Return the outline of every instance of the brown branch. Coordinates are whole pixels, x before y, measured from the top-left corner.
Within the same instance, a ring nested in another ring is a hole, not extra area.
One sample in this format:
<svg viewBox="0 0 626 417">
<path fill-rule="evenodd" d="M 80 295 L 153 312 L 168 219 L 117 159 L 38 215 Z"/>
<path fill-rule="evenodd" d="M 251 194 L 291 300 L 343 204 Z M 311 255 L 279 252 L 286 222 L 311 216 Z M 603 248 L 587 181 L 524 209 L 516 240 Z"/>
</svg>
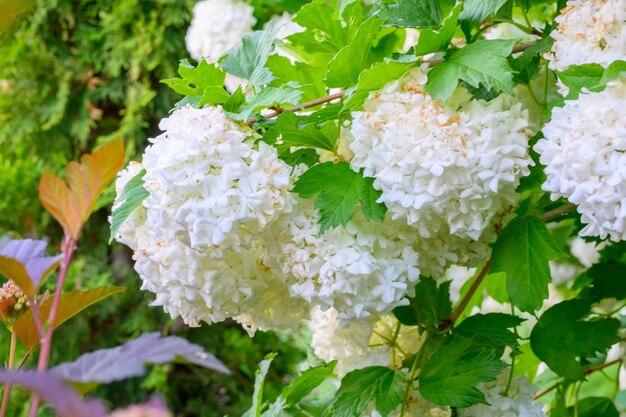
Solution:
<svg viewBox="0 0 626 417">
<path fill-rule="evenodd" d="M 264 117 L 268 118 L 272 118 L 276 117 L 280 114 L 285 111 L 296 111 L 316 106 L 342 97 L 346 93 L 343 91 L 338 91 L 338 92 L 331 94 L 327 96 L 315 99 L 308 102 L 303 103 L 301 107 L 296 106 L 290 107 L 284 109 L 278 108 L 269 113 Z M 247 124 L 251 125 L 258 121 L 260 118 L 253 117 L 248 120 Z"/>
<path fill-rule="evenodd" d="M 622 362 L 622 358 L 618 358 L 605 363 L 587 368 L 583 371 L 583 375 L 586 376 L 596 371 L 601 370 L 616 364 Z M 564 381 L 560 381 L 537 393 L 533 397 L 533 399 L 536 400 L 542 397 L 552 391 L 560 385 Z"/>
<path fill-rule="evenodd" d="M 550 221 L 560 216 L 568 213 L 576 209 L 576 204 L 568 203 L 563 205 L 545 213 L 540 217 L 541 221 L 545 223 Z"/>
</svg>

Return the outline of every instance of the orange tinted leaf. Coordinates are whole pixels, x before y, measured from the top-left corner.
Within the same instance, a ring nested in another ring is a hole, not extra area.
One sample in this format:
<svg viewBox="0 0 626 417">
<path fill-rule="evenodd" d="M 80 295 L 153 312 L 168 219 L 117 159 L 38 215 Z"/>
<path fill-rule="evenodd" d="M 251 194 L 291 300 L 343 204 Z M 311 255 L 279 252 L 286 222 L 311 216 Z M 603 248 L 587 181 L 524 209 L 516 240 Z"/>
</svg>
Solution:
<svg viewBox="0 0 626 417">
<path fill-rule="evenodd" d="M 60 178 L 50 173 L 44 173 L 39 185 L 39 196 L 43 205 L 63 227 L 66 233 L 77 239 L 83 226 L 90 214 L 99 195 L 122 167 L 124 160 L 124 148 L 122 139 L 118 138 L 112 140 L 95 151 L 91 154 L 82 155 L 80 163 L 73 161 L 69 163 L 66 172 L 67 184 Z"/>
<path fill-rule="evenodd" d="M 61 296 L 55 321 L 54 328 L 58 327 L 66 321 L 88 307 L 115 294 L 125 291 L 124 287 L 104 286 L 89 290 L 82 291 L 78 290 L 72 291 Z M 32 315 L 32 311 L 28 310 L 13 324 L 13 330 L 20 339 L 29 350 L 35 347 L 39 342 L 35 323 Z M 53 298 L 49 297 L 44 302 L 40 309 L 41 320 L 45 322 L 48 318 L 52 304 Z"/>
<path fill-rule="evenodd" d="M 26 295 L 33 296 L 35 293 L 34 287 L 32 282 L 28 276 L 25 266 L 16 260 L 5 256 L 0 256 L 0 274 L 14 281 L 16 285 L 18 285 Z"/>
<path fill-rule="evenodd" d="M 15 282 L 27 296 L 34 296 L 46 277 L 57 267 L 61 256 L 48 256 L 45 249 L 47 244 L 45 241 L 29 239 L 23 239 L 19 240 L 10 240 L 0 246 L 0 274 Z"/>
</svg>

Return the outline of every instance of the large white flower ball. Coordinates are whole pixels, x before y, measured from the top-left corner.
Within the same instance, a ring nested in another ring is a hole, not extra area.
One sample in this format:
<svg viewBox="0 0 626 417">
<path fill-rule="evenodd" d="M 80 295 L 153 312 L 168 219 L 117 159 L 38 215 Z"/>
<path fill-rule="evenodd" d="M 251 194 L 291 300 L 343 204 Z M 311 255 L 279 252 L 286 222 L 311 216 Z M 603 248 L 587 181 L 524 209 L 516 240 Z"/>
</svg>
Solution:
<svg viewBox="0 0 626 417">
<path fill-rule="evenodd" d="M 350 149 L 355 153 L 350 166 L 356 171 L 364 169 L 364 176 L 374 177 L 374 188 L 383 191 L 379 201 L 386 205 L 392 218 L 411 224 L 424 239 L 447 234 L 477 240 L 496 216 L 516 202 L 515 190 L 521 177 L 528 173 L 529 158 L 527 154 L 529 128 L 527 111 L 509 97 L 502 95 L 488 102 L 481 100 L 470 100 L 468 95 L 458 92 L 453 104 L 446 104 L 432 98 L 425 90 L 426 74 L 420 69 L 414 69 L 402 79 L 387 85 L 382 91 L 372 94 L 364 105 L 364 111 L 353 113 Z"/>
<path fill-rule="evenodd" d="M 543 131 L 545 138 L 538 141 L 534 148 L 540 155 L 540 161 L 545 167 L 547 179 L 542 188 L 550 193 L 553 200 L 564 197 L 577 206 L 583 223 L 587 225 L 581 232 L 581 236 L 598 236 L 603 239 L 609 236 L 613 241 L 626 240 L 626 119 L 623 112 L 626 107 L 626 84 L 623 79 L 609 84 L 604 91 L 595 93 L 582 93 L 577 100 L 566 101 L 563 108 L 553 108 L 551 121 L 544 126 Z"/>
</svg>

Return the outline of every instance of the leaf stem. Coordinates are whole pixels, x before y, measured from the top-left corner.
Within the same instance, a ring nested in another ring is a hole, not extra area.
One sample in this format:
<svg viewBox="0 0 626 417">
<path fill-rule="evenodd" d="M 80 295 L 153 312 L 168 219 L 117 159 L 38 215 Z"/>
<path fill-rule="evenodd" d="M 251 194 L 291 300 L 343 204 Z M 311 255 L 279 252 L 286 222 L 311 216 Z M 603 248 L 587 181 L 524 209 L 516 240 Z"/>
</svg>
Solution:
<svg viewBox="0 0 626 417">
<path fill-rule="evenodd" d="M 9 359 L 7 368 L 11 370 L 14 366 L 16 345 L 17 339 L 15 332 L 11 329 L 11 337 L 10 344 Z M 5 417 L 8 405 L 8 401 L 10 396 L 12 386 L 10 383 L 6 383 L 5 389 L 2 400 L 2 403 L 0 407 L 0 417 Z"/>
<path fill-rule="evenodd" d="M 490 268 L 492 263 L 490 258 L 485 261 L 485 262 L 468 290 L 450 316 L 439 325 L 439 329 L 443 331 L 451 328 L 461 315 L 469 303 L 474 294 L 475 294 Z"/>
<path fill-rule="evenodd" d="M 414 374 L 418 366 L 422 361 L 426 346 L 430 340 L 430 334 L 424 341 L 419 351 L 415 356 L 408 374 L 408 380 L 405 387 L 404 398 L 402 403 L 399 417 L 403 417 L 406 410 L 406 405 L 413 385 L 413 381 L 415 380 Z"/>
<path fill-rule="evenodd" d="M 76 242 L 73 237 L 66 235 L 63 244 L 63 261 L 61 265 L 58 277 L 45 333 L 40 341 L 41 349 L 39 356 L 37 370 L 39 372 L 45 372 L 47 368 L 50 356 L 54 326 L 61 296 L 63 287 L 76 246 Z M 40 397 L 34 394 L 29 411 L 29 417 L 36 417 L 40 401 Z"/>
<path fill-rule="evenodd" d="M 583 375 L 586 376 L 592 373 L 606 368 L 619 363 L 621 364 L 623 360 L 620 358 L 601 364 L 586 368 L 583 372 Z M 562 384 L 563 381 L 558 381 L 558 382 L 539 392 L 534 395 L 532 399 L 536 400 L 544 396 L 552 391 Z"/>
</svg>

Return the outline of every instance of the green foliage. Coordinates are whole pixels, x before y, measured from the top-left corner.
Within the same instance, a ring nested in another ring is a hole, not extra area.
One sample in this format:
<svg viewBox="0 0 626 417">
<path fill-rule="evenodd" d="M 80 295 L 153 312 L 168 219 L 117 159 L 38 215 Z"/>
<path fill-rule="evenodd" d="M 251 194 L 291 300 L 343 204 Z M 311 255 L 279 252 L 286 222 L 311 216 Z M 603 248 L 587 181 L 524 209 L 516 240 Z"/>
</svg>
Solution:
<svg viewBox="0 0 626 417">
<path fill-rule="evenodd" d="M 513 328 L 521 324 L 524 320 L 516 316 L 499 313 L 489 313 L 487 314 L 476 314 L 465 319 L 455 328 L 456 333 L 469 338 L 473 338 L 484 344 L 504 349 L 507 346 L 515 350 L 519 348 L 518 336 L 508 329 Z"/>
<path fill-rule="evenodd" d="M 252 407 L 244 414 L 244 417 L 260 417 L 261 415 L 263 404 L 263 389 L 266 377 L 271 363 L 277 354 L 272 353 L 267 355 L 263 361 L 259 364 L 259 368 L 256 373 L 254 388 Z"/>
<path fill-rule="evenodd" d="M 332 417 L 348 417 L 361 416 L 369 404 L 373 402 L 377 411 L 385 417 L 399 405 L 403 399 L 404 381 L 404 373 L 384 367 L 373 366 L 356 370 L 349 373 L 342 379 L 341 385 L 332 404 Z"/>
<path fill-rule="evenodd" d="M 253 112 L 270 107 L 281 107 L 292 106 L 301 107 L 300 101 L 303 93 L 299 90 L 300 85 L 294 82 L 289 82 L 279 87 L 268 87 L 264 89 L 256 95 L 245 104 L 240 107 L 239 114 L 233 116 L 234 120 L 246 120 L 251 116 Z"/>
<path fill-rule="evenodd" d="M 267 84 L 272 81 L 273 77 L 271 73 L 265 66 L 266 62 L 273 50 L 273 44 L 276 34 L 276 30 L 272 27 L 265 30 L 256 31 L 242 39 L 242 43 L 230 50 L 228 54 L 221 62 L 221 67 L 229 73 L 238 77 L 246 79 L 254 86 L 259 86 Z"/>
<path fill-rule="evenodd" d="M 380 12 L 381 18 L 387 20 L 386 25 L 404 28 L 423 28 L 436 26 L 441 22 L 442 14 L 439 1 L 433 0 L 388 0 L 383 2 Z"/>
<path fill-rule="evenodd" d="M 224 83 L 226 75 L 217 65 L 207 63 L 204 59 L 199 63 L 197 67 L 193 67 L 187 60 L 182 60 L 177 71 L 181 78 L 167 79 L 160 81 L 178 93 L 197 100 L 198 106 L 220 104 L 226 102 L 230 97 L 224 88 Z"/>
<path fill-rule="evenodd" d="M 494 348 L 482 345 L 478 345 L 471 339 L 463 337 L 453 337 L 450 341 L 435 352 L 425 364 L 419 376 L 420 388 L 420 393 L 428 400 L 438 404 L 449 405 L 455 407 L 466 407 L 479 403 L 485 403 L 484 394 L 476 387 L 477 383 L 493 380 L 504 367 L 504 363 L 499 359 L 500 355 Z"/>
<path fill-rule="evenodd" d="M 145 168 L 129 181 L 124 188 L 119 200 L 121 204 L 117 209 L 112 212 L 111 227 L 111 231 L 109 241 L 110 242 L 114 239 L 115 235 L 123 223 L 134 210 L 140 206 L 142 202 L 149 194 L 143 186 L 143 177 L 145 174 Z"/>
<path fill-rule="evenodd" d="M 427 91 L 434 97 L 444 101 L 450 98 L 461 80 L 478 89 L 481 84 L 488 90 L 511 92 L 514 85 L 512 70 L 507 60 L 515 42 L 511 40 L 482 40 L 468 45 L 454 53 L 444 62 L 438 65 L 429 72 L 428 76 Z"/>
<path fill-rule="evenodd" d="M 501 233 L 493 248 L 493 265 L 491 269 L 494 272 L 505 272 L 507 276 L 507 290 L 513 304 L 522 311 L 533 312 L 541 307 L 544 299 L 548 297 L 548 285 L 551 279 L 548 261 L 564 256 L 555 244 L 546 227 L 538 218 L 530 216 L 523 216 L 515 219 L 509 223 Z"/>
<path fill-rule="evenodd" d="M 589 417 L 619 417 L 619 412 L 611 399 L 602 397 L 590 397 L 582 399 L 576 406 L 571 406 L 567 408 L 568 416 Z"/>
<path fill-rule="evenodd" d="M 351 170 L 349 164 L 345 162 L 334 163 L 327 162 L 316 165 L 302 174 L 295 184 L 294 191 L 304 198 L 310 198 L 317 195 L 315 205 L 320 215 L 320 231 L 341 225 L 345 225 L 352 217 L 357 204 L 360 204 L 361 210 L 366 217 L 375 221 L 383 221 L 387 208 L 381 203 L 376 203 L 381 193 L 373 188 L 373 180 Z"/>
<path fill-rule="evenodd" d="M 462 2 L 458 2 L 438 28 L 428 28 L 421 30 L 419 39 L 414 51 L 416 55 L 420 56 L 435 52 L 444 51 L 447 49 L 454 35 L 457 25 L 459 17 L 463 4 Z"/>
<path fill-rule="evenodd" d="M 571 299 L 560 303 L 550 308 L 540 317 L 531 334 L 530 341 L 533 352 L 557 374 L 571 380 L 577 380 L 584 377 L 583 366 L 576 358 L 581 357 L 593 357 L 597 352 L 605 353 L 609 347 L 621 339 L 616 335 L 621 323 L 617 320 L 612 318 L 598 319 L 586 321 L 582 319 L 590 312 L 591 305 L 588 301 L 579 299 Z"/>
<path fill-rule="evenodd" d="M 571 99 L 577 98 L 583 88 L 589 91 L 594 92 L 602 91 L 605 87 L 607 83 L 619 77 L 622 72 L 626 70 L 626 61 L 619 60 L 612 63 L 606 68 L 598 64 L 586 64 L 570 67 L 564 71 L 557 72 L 559 79 L 569 88 L 569 92 L 566 98 Z"/>
<path fill-rule="evenodd" d="M 275 123 L 271 125 L 263 137 L 268 143 L 275 144 L 279 137 L 282 139 L 282 143 L 279 147 L 287 149 L 291 147 L 305 147 L 322 149 L 330 151 L 334 151 L 338 133 L 338 129 L 334 123 L 329 123 L 320 128 L 315 125 L 311 125 L 301 126 L 299 122 L 303 119 L 297 116 L 291 111 L 285 111 L 277 118 Z"/>
<path fill-rule="evenodd" d="M 451 314 L 452 307 L 449 296 L 450 281 L 438 285 L 435 280 L 429 277 L 421 277 L 415 288 L 415 296 L 409 298 L 410 304 L 407 306 L 401 306 L 394 309 L 394 314 L 403 325 L 419 326 L 430 332 L 436 332 L 440 324 Z"/>
<path fill-rule="evenodd" d="M 481 23 L 487 16 L 495 14 L 506 4 L 508 0 L 465 0 L 463 4 L 463 10 L 460 15 L 460 21 L 467 21 L 471 23 Z"/>
</svg>

